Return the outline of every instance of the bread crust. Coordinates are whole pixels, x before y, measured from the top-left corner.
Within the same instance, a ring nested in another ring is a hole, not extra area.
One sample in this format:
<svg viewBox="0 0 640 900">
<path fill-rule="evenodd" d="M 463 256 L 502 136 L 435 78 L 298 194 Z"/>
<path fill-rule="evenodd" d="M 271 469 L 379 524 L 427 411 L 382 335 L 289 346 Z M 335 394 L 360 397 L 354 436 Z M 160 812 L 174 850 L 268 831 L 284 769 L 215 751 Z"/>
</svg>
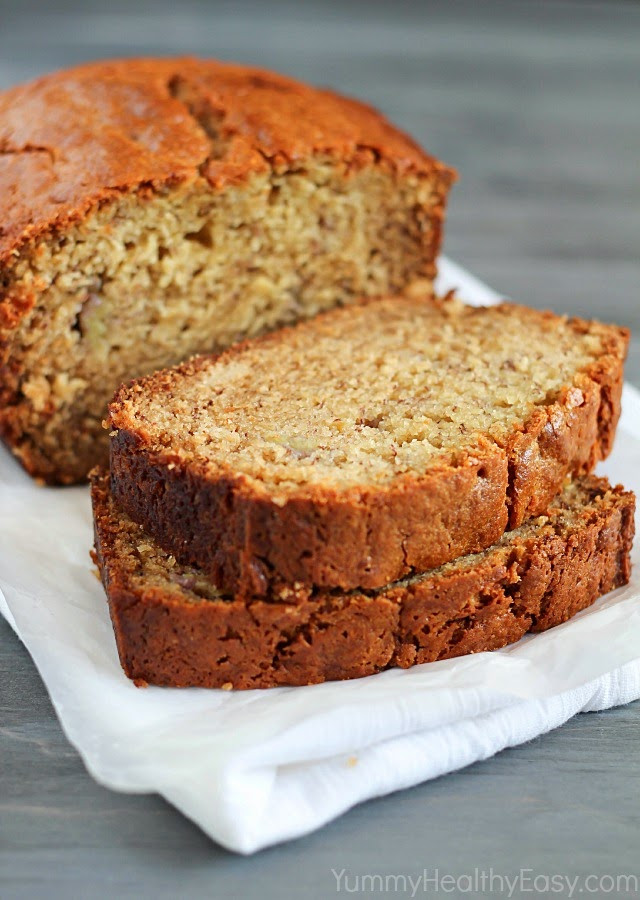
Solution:
<svg viewBox="0 0 640 900">
<path fill-rule="evenodd" d="M 376 161 L 402 174 L 439 175 L 448 187 L 456 172 L 428 154 L 371 107 L 328 90 L 316 89 L 270 71 L 212 60 L 144 58 L 96 62 L 57 72 L 0 93 L 0 268 L 27 242 L 85 217 L 90 209 L 126 191 L 151 191 L 202 176 L 216 189 L 244 182 L 253 173 L 279 165 L 300 162 L 312 154 L 324 153 L 358 168 Z"/>
<path fill-rule="evenodd" d="M 501 446 L 486 438 L 451 461 L 436 462 L 425 474 L 405 475 L 386 485 L 359 486 L 340 491 L 323 486 L 304 486 L 283 504 L 257 488 L 247 477 L 224 467 L 212 474 L 204 465 L 154 445 L 141 425 L 129 416 L 138 391 L 171 392 L 181 379 L 212 363 L 206 356 L 120 389 L 110 408 L 111 443 L 110 448 L 111 488 L 119 506 L 180 561 L 201 567 L 222 590 L 244 597 L 264 596 L 274 583 L 299 583 L 343 590 L 378 588 L 413 572 L 431 569 L 464 554 L 480 551 L 494 543 L 507 527 L 514 528 L 530 517 L 544 513 L 567 476 L 587 473 L 609 452 L 619 415 L 627 331 L 612 326 L 602 331 L 602 353 L 550 402 L 539 407 Z M 285 354 L 288 328 L 264 339 L 279 342 Z M 578 334 L 589 330 L 591 323 L 571 318 L 570 325 Z M 244 343 L 223 354 L 224 359 L 243 352 Z M 506 314 L 519 307 L 503 305 Z"/>
<path fill-rule="evenodd" d="M 144 538 L 143 531 L 118 511 L 110 496 L 108 476 L 97 471 L 92 484 L 97 562 L 108 599 L 120 659 L 125 673 L 139 684 L 246 689 L 308 684 L 365 676 L 393 667 L 401 667 L 503 647 L 531 631 L 542 631 L 565 621 L 603 594 L 628 581 L 634 525 L 634 496 L 618 487 L 611 490 L 604 479 L 584 479 L 592 498 L 574 525 L 564 530 L 541 523 L 534 535 L 488 550 L 460 569 L 447 567 L 376 592 L 339 594 L 323 591 L 292 596 L 290 601 L 267 599 L 219 599 L 188 602 L 158 585 L 143 584 L 144 570 L 133 577 L 119 556 L 117 541 L 132 531 Z"/>
</svg>

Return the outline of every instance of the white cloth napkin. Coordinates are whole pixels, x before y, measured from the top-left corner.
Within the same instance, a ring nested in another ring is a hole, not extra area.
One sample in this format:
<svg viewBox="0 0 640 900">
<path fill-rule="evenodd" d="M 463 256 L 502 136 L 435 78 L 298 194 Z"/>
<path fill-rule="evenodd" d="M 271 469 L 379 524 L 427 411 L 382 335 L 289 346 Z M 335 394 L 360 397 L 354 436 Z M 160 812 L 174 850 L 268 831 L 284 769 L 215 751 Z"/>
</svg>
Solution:
<svg viewBox="0 0 640 900">
<path fill-rule="evenodd" d="M 242 854 L 310 832 L 357 803 L 449 772 L 555 728 L 578 712 L 608 708 L 640 697 L 640 555 L 636 549 L 632 584 L 609 595 L 565 624 L 502 650 L 385 673 L 351 682 L 251 692 L 134 688 L 120 670 L 103 590 L 92 574 L 88 554 L 92 538 L 88 489 L 39 488 L 32 483 L 4 450 L 0 454 L 0 609 L 28 648 L 46 684 L 64 730 L 96 780 L 116 790 L 160 793 L 219 843 Z M 626 386 L 618 441 L 602 472 L 640 493 L 640 394 Z M 468 302 L 495 302 L 495 294 L 446 260 L 440 287 L 458 286 Z"/>
</svg>

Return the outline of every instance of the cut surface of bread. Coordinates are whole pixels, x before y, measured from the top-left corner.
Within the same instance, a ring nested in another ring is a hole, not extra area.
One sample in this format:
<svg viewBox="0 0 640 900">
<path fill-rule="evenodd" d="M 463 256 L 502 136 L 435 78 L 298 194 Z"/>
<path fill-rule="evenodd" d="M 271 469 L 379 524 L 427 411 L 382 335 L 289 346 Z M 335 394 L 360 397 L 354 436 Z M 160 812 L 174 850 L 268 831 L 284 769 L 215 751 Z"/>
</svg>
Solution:
<svg viewBox="0 0 640 900">
<path fill-rule="evenodd" d="M 446 195 L 454 174 L 367 106 L 269 72 L 210 61 L 179 59 L 96 63 L 57 73 L 0 95 L 0 434 L 30 472 L 52 483 L 82 480 L 91 466 L 107 456 L 107 439 L 101 428 L 107 402 L 119 383 L 205 351 L 217 351 L 238 340 L 358 298 L 398 291 L 434 276 Z"/>
<path fill-rule="evenodd" d="M 544 511 L 567 475 L 589 471 L 610 449 L 618 416 L 627 333 L 622 329 L 508 305 L 474 309 L 453 301 L 398 297 L 360 303 L 237 347 L 218 357 L 204 357 L 122 387 L 110 407 L 112 489 L 119 506 L 182 562 L 200 566 L 221 589 L 240 595 L 259 596 L 275 581 L 340 588 L 375 587 L 490 546 L 506 529 Z"/>
<path fill-rule="evenodd" d="M 572 483 L 552 504 L 548 514 L 505 534 L 493 547 L 375 591 L 336 592 L 292 590 L 270 598 L 244 601 L 223 596 L 200 569 L 182 566 L 118 508 L 110 495 L 108 475 L 96 471 L 92 485 L 95 532 L 95 557 L 107 595 L 120 659 L 126 675 L 140 683 L 249 689 L 286 685 L 298 685 L 365 676 L 392 667 L 402 667 L 501 647 L 532 631 L 541 631 L 563 622 L 607 592 L 629 581 L 629 554 L 633 538 L 634 496 L 599 479 L 587 476 Z"/>
</svg>

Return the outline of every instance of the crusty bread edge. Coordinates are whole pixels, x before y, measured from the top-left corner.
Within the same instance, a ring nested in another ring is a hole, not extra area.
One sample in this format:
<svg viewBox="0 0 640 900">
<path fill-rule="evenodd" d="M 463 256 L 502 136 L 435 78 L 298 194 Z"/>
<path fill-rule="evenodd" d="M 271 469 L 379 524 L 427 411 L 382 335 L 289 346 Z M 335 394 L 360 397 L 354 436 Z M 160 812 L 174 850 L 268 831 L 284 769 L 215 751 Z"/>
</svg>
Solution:
<svg viewBox="0 0 640 900">
<path fill-rule="evenodd" d="M 307 684 L 367 676 L 391 667 L 400 667 L 500 648 L 531 631 L 542 631 L 563 622 L 610 590 L 627 582 L 631 571 L 629 557 L 634 531 L 634 495 L 619 487 L 611 489 L 603 479 L 589 479 L 603 499 L 584 509 L 579 522 L 562 534 L 541 526 L 540 534 L 509 547 L 506 552 L 497 548 L 464 570 L 430 573 L 409 583 L 366 594 L 359 592 L 343 595 L 323 592 L 289 603 L 260 600 L 221 599 L 186 602 L 157 586 L 145 586 L 133 581 L 119 563 L 115 545 L 119 517 L 109 499 L 109 478 L 97 470 L 92 480 L 96 560 L 107 596 L 120 660 L 125 673 L 138 684 L 245 689 Z"/>
</svg>

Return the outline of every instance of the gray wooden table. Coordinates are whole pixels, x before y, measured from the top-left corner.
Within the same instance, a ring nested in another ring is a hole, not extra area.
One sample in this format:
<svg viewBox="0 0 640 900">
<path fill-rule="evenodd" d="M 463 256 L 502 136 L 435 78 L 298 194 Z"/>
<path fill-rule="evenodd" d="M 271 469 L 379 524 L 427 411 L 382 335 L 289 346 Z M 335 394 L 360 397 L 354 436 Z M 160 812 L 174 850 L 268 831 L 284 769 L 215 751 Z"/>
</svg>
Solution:
<svg viewBox="0 0 640 900">
<path fill-rule="evenodd" d="M 193 53 L 254 62 L 363 97 L 379 106 L 463 174 L 451 201 L 446 252 L 506 294 L 525 303 L 615 320 L 636 329 L 629 366 L 629 379 L 640 385 L 640 304 L 638 300 L 640 232 L 640 7 L 630 3 L 478 3 L 290 2 L 248 3 L 165 2 L 0 2 L 0 88 L 81 59 L 141 53 Z M 221 850 L 158 797 L 115 794 L 94 784 L 64 737 L 33 663 L 4 622 L 0 624 L 0 897 L 225 897 L 329 897 L 337 893 L 333 870 L 350 874 L 468 874 L 476 869 L 510 876 L 522 869 L 545 875 L 640 874 L 640 704 L 604 713 L 581 716 L 554 733 L 435 782 L 361 806 L 314 835 L 245 859 Z"/>
</svg>

